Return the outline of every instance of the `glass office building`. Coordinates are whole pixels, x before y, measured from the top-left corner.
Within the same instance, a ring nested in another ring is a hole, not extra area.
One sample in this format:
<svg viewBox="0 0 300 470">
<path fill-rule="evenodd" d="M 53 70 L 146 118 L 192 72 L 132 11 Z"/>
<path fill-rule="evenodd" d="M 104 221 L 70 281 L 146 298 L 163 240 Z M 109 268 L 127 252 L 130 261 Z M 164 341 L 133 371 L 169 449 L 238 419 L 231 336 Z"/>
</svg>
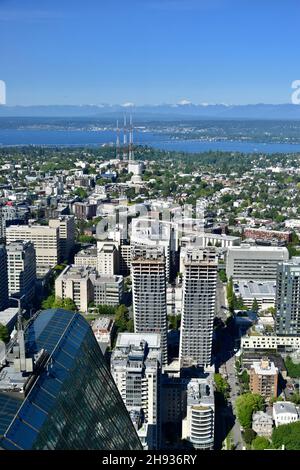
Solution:
<svg viewBox="0 0 300 470">
<path fill-rule="evenodd" d="M 61 449 L 129 450 L 142 448 L 140 442 L 125 406 L 110 373 L 100 349 L 89 325 L 81 315 L 61 309 L 50 309 L 38 313 L 25 330 L 26 357 L 33 357 L 33 372 L 22 374 L 23 382 L 12 375 L 15 385 L 13 390 L 6 389 L 1 377 L 7 376 L 12 368 L 8 364 L 0 370 L 0 449 L 34 449 L 38 450 Z"/>
</svg>

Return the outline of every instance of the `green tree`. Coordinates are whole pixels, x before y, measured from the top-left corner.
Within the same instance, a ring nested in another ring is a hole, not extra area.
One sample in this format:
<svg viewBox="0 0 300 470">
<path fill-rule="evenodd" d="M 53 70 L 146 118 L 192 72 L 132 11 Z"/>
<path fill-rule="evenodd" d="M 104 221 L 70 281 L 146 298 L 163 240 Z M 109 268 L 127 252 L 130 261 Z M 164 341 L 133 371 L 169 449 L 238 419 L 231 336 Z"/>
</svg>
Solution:
<svg viewBox="0 0 300 470">
<path fill-rule="evenodd" d="M 54 294 L 50 294 L 42 303 L 42 308 L 46 309 L 53 308 L 59 308 L 71 311 L 77 311 L 77 309 L 76 305 L 72 299 L 68 298 L 63 299 L 59 297 L 55 297 L 55 295 Z"/>
<path fill-rule="evenodd" d="M 55 297 L 55 299 L 53 303 L 52 308 L 59 308 L 71 311 L 77 311 L 77 309 L 76 305 L 72 299 L 71 298 L 67 298 L 63 299 L 59 297 Z"/>
<path fill-rule="evenodd" d="M 75 312 L 77 311 L 77 308 L 75 303 L 71 298 L 67 298 L 63 300 L 63 306 L 60 308 L 64 308 L 63 309 Z"/>
<path fill-rule="evenodd" d="M 246 370 L 242 370 L 244 371 L 239 375 L 239 378 L 243 385 L 243 389 L 248 391 L 249 390 L 249 386 L 250 378 L 248 372 Z"/>
<path fill-rule="evenodd" d="M 82 199 L 83 199 L 87 198 L 87 194 L 88 195 L 86 190 L 81 187 L 77 188 L 76 187 L 76 191 L 75 189 L 74 194 L 78 196 Z"/>
<path fill-rule="evenodd" d="M 252 311 L 257 313 L 259 309 L 259 307 L 258 302 L 256 298 L 253 299 L 255 300 L 253 300 L 251 309 Z"/>
<path fill-rule="evenodd" d="M 97 306 L 98 310 L 98 313 L 102 315 L 115 315 L 116 311 L 116 308 L 112 306 L 102 304 Z"/>
<path fill-rule="evenodd" d="M 287 370 L 288 376 L 292 378 L 299 378 L 300 376 L 300 364 L 295 364 L 292 360 L 290 356 L 288 356 L 285 361 L 285 365 Z"/>
<path fill-rule="evenodd" d="M 256 436 L 254 440 L 252 442 L 252 446 L 253 450 L 262 450 L 270 448 L 270 444 L 269 440 L 265 437 L 261 436 Z"/>
<path fill-rule="evenodd" d="M 300 421 L 299 421 L 288 424 L 279 426 L 273 429 L 272 436 L 272 441 L 273 445 L 276 449 L 280 449 L 283 444 L 286 450 L 300 450 Z"/>
<path fill-rule="evenodd" d="M 293 393 L 291 397 L 290 398 L 291 401 L 296 405 L 300 405 L 300 394 L 298 393 Z"/>
<path fill-rule="evenodd" d="M 219 373 L 215 373 L 214 375 L 214 379 L 216 388 L 216 390 L 224 395 L 226 395 L 229 391 L 229 385 L 226 379 L 222 377 L 223 376 Z"/>
<path fill-rule="evenodd" d="M 227 296 L 228 307 L 230 312 L 233 313 L 234 309 L 234 295 L 233 284 L 233 280 L 231 276 L 228 282 L 226 290 Z"/>
<path fill-rule="evenodd" d="M 243 438 L 245 442 L 245 443 L 250 445 L 256 436 L 256 432 L 252 429 L 250 428 L 246 428 L 243 433 Z"/>
<path fill-rule="evenodd" d="M 43 300 L 42 304 L 42 308 L 44 309 L 48 309 L 53 308 L 53 305 L 55 301 L 55 296 L 52 292 L 47 298 Z"/>
<path fill-rule="evenodd" d="M 242 297 L 241 295 L 238 297 L 235 296 L 235 294 L 233 294 L 233 301 L 234 309 L 239 310 L 244 310 L 246 308 Z"/>
<path fill-rule="evenodd" d="M 180 314 L 178 315 L 168 315 L 169 329 L 175 329 L 175 330 L 179 329 L 180 325 L 181 316 Z"/>
<path fill-rule="evenodd" d="M 133 323 L 131 319 L 129 317 L 128 308 L 123 304 L 121 304 L 116 310 L 115 320 L 115 324 L 118 331 L 119 332 L 129 331 L 129 329 L 133 329 Z"/>
<path fill-rule="evenodd" d="M 0 324 L 0 341 L 3 341 L 4 343 L 8 343 L 10 338 L 9 332 L 7 327 L 1 323 Z"/>
<path fill-rule="evenodd" d="M 88 235 L 86 235 L 82 234 L 84 235 L 79 235 L 78 240 L 81 243 L 87 243 L 96 244 L 97 242 L 96 238 L 92 236 Z"/>
<path fill-rule="evenodd" d="M 264 409 L 264 401 L 263 397 L 257 394 L 246 393 L 241 395 L 237 397 L 236 404 L 237 416 L 240 423 L 244 428 L 250 428 L 252 423 L 252 416 L 255 411 L 259 411 Z"/>
<path fill-rule="evenodd" d="M 226 273 L 224 269 L 221 269 L 219 272 L 219 277 L 221 281 L 221 282 L 225 283 L 227 282 L 227 278 Z"/>
<path fill-rule="evenodd" d="M 219 405 L 226 405 L 227 400 L 229 396 L 229 390 L 230 388 L 228 383 L 226 379 L 222 377 L 222 375 L 218 373 L 214 373 L 214 378 L 216 389 L 215 395 L 216 401 Z"/>
<path fill-rule="evenodd" d="M 134 332 L 134 324 L 133 319 L 129 319 L 127 322 L 127 331 L 132 332 Z"/>
</svg>

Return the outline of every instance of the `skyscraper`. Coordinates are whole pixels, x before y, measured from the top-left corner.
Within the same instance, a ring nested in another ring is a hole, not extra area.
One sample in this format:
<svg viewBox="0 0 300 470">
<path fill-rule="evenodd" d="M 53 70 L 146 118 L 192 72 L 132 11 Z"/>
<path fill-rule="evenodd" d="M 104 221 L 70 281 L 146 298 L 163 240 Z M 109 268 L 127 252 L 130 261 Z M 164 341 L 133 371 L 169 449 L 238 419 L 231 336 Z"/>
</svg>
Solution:
<svg viewBox="0 0 300 470">
<path fill-rule="evenodd" d="M 0 310 L 3 310 L 7 308 L 8 304 L 8 286 L 7 265 L 7 255 L 6 250 L 4 245 L 0 245 Z"/>
<path fill-rule="evenodd" d="M 276 297 L 276 331 L 277 335 L 300 335 L 300 258 L 293 258 L 289 261 L 285 262 L 279 264 L 277 272 Z"/>
<path fill-rule="evenodd" d="M 111 361 L 111 371 L 116 384 L 120 392 L 128 411 L 138 418 L 136 425 L 138 433 L 144 446 L 149 449 L 159 448 L 160 430 L 160 386 L 161 358 L 160 335 L 152 333 L 120 333 L 118 336 L 116 346 L 112 354 Z"/>
<path fill-rule="evenodd" d="M 9 295 L 12 296 L 24 297 L 22 303 L 23 304 L 27 305 L 31 303 L 33 299 L 35 291 L 36 273 L 36 267 L 35 250 L 32 242 L 20 241 L 18 242 L 14 242 L 7 245 L 7 255 L 8 277 L 8 281 Z"/>
<path fill-rule="evenodd" d="M 134 327 L 136 333 L 157 333 L 161 334 L 162 362 L 164 366 L 167 362 L 167 313 L 166 290 L 166 263 L 163 248 L 146 246 L 134 246 L 132 252 L 131 268 L 132 278 L 133 308 L 134 318 Z"/>
<path fill-rule="evenodd" d="M 54 219 L 49 219 L 49 228 L 59 228 L 59 240 L 60 246 L 59 250 L 60 256 L 61 261 L 69 260 L 70 255 L 73 249 L 75 241 L 75 223 L 73 215 L 64 215 Z"/>
<path fill-rule="evenodd" d="M 52 228 L 48 226 L 34 225 L 12 225 L 6 229 L 6 237 L 7 243 L 10 243 L 21 240 L 27 240 L 33 242 L 36 253 L 36 262 L 37 266 L 48 266 L 53 267 L 59 263 L 60 259 L 59 246 L 60 248 L 59 235 L 59 228 L 57 227 Z"/>
<path fill-rule="evenodd" d="M 211 364 L 213 328 L 213 324 L 215 309 L 216 286 L 217 276 L 217 258 L 214 250 L 206 250 L 192 249 L 188 250 L 184 261 L 183 290 L 182 318 L 180 342 L 180 359 L 181 367 L 189 367 L 193 365 L 204 367 Z"/>
<path fill-rule="evenodd" d="M 0 375 L 0 448 L 11 450 L 51 450 L 55 449 L 78 450 L 82 449 L 127 450 L 140 449 L 141 445 L 128 413 L 107 366 L 90 326 L 81 315 L 61 309 L 50 309 L 38 313 L 29 323 L 25 330 L 25 352 L 20 340 L 14 346 L 14 351 L 9 350 L 6 357 L 8 362 Z M 16 357 L 18 349 L 20 358 Z"/>
</svg>

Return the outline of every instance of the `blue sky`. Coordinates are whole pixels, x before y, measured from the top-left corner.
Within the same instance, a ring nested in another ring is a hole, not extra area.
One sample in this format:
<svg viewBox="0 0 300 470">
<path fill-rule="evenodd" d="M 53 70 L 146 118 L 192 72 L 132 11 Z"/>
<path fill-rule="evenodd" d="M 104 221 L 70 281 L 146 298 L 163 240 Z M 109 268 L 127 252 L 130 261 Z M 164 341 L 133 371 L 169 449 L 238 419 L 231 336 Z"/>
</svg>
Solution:
<svg viewBox="0 0 300 470">
<path fill-rule="evenodd" d="M 292 81 L 300 78 L 300 51 L 299 32 L 300 0 L 42 0 L 0 0 L 0 78 L 6 82 L 8 105 L 52 104 L 90 104 L 131 102 L 138 104 L 176 103 L 182 101 L 235 104 L 258 103 L 290 103 Z"/>
</svg>

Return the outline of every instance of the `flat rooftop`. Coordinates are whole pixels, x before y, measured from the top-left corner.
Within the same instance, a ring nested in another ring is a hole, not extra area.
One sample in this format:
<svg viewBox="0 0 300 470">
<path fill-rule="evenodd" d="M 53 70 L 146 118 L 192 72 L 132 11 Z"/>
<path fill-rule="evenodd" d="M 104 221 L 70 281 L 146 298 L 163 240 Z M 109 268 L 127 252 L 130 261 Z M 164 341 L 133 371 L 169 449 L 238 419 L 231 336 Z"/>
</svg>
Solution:
<svg viewBox="0 0 300 470">
<path fill-rule="evenodd" d="M 241 280 L 234 282 L 234 291 L 236 295 L 241 295 L 245 299 L 263 298 L 267 298 L 266 297 L 271 299 L 275 298 L 276 292 L 276 281 L 253 281 Z"/>
<path fill-rule="evenodd" d="M 18 307 L 11 307 L 13 308 L 8 308 L 2 311 L 0 311 L 0 323 L 4 325 L 6 325 L 13 319 L 17 316 L 18 312 Z"/>
<path fill-rule="evenodd" d="M 195 406 L 198 405 L 214 405 L 214 391 L 212 374 L 208 374 L 207 377 L 199 378 L 192 378 L 189 382 L 187 388 L 187 404 Z"/>
<path fill-rule="evenodd" d="M 161 342 L 161 338 L 160 334 L 154 333 L 119 333 L 116 344 L 116 348 L 124 348 L 132 346 L 140 347 L 141 342 L 145 341 L 148 345 L 148 347 L 153 348 L 160 348 Z"/>
<path fill-rule="evenodd" d="M 60 275 L 59 277 L 62 276 L 63 278 L 82 279 L 92 274 L 96 273 L 95 269 L 90 267 L 84 266 L 68 265 Z"/>
<path fill-rule="evenodd" d="M 257 375 L 271 375 L 269 376 L 276 375 L 278 372 L 278 370 L 273 362 L 269 362 L 269 365 L 266 367 L 262 367 L 262 362 L 254 362 L 251 367 L 251 369 L 255 369 L 254 370 Z"/>
<path fill-rule="evenodd" d="M 109 330 L 109 329 L 112 324 L 114 320 L 112 318 L 106 317 L 102 317 L 97 319 L 92 323 L 92 329 L 102 329 Z"/>
<path fill-rule="evenodd" d="M 245 245 L 236 246 L 232 246 L 228 248 L 228 251 L 235 251 L 240 252 L 244 251 L 265 252 L 265 251 L 270 252 L 287 252 L 287 248 L 286 247 L 272 246 L 263 246 L 257 245 L 243 244 Z"/>
</svg>

